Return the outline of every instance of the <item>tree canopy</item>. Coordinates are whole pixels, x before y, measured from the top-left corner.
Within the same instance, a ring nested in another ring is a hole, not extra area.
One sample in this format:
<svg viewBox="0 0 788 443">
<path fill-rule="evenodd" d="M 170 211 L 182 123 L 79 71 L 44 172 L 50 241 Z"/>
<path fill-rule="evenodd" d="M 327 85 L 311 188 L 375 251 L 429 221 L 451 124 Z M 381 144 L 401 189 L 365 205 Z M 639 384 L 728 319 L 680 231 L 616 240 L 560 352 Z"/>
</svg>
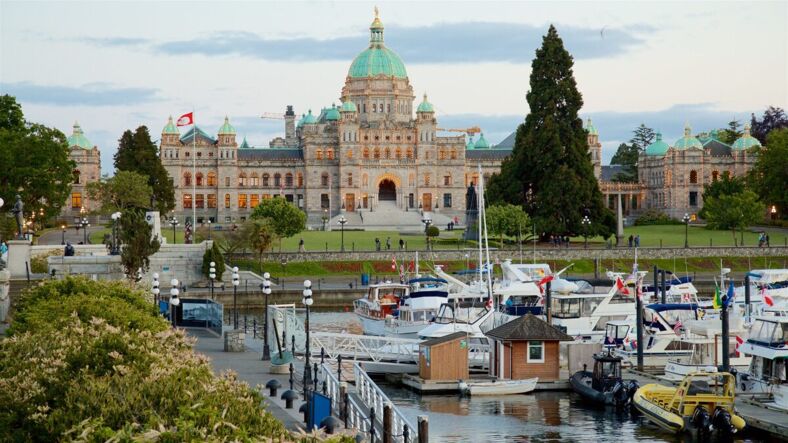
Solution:
<svg viewBox="0 0 788 443">
<path fill-rule="evenodd" d="M 118 171 L 113 177 L 99 182 L 92 182 L 87 184 L 87 192 L 90 198 L 101 203 L 101 212 L 107 214 L 117 211 L 121 211 L 132 208 L 144 209 L 149 207 L 152 190 L 148 183 L 148 177 L 133 171 Z"/>
<path fill-rule="evenodd" d="M 573 76 L 573 58 L 565 49 L 556 29 L 551 25 L 533 61 L 530 79 L 530 90 L 526 96 L 530 111 L 522 125 L 518 126 L 513 154 L 502 164 L 501 173 L 492 177 L 487 196 L 490 203 L 505 202 L 524 206 L 539 230 L 545 234 L 572 234 L 581 231 L 581 220 L 586 211 L 594 221 L 596 233 L 607 236 L 614 230 L 614 216 L 604 205 L 588 152 L 587 134 L 577 114 L 584 103 Z"/>
<path fill-rule="evenodd" d="M 175 207 L 174 187 L 166 170 L 163 166 L 156 146 L 152 141 L 147 126 L 140 126 L 133 132 L 127 129 L 120 137 L 118 150 L 114 156 L 114 164 L 117 171 L 133 171 L 145 176 L 148 184 L 152 190 L 155 201 L 155 209 L 163 214 L 171 210 Z M 149 200 L 148 207 L 154 206 Z"/>
<path fill-rule="evenodd" d="M 25 208 L 26 216 L 32 212 L 44 211 L 45 219 L 58 216 L 70 193 L 73 174 L 76 164 L 70 159 L 66 136 L 57 129 L 25 121 L 21 107 L 13 96 L 3 95 L 0 99 L 0 165 L 3 165 L 3 171 L 0 175 L 0 195 L 5 201 L 4 210 L 9 210 L 14 203 L 16 194 L 21 195 Z"/>
<path fill-rule="evenodd" d="M 614 182 L 637 182 L 638 178 L 637 173 L 637 167 L 638 157 L 640 153 L 636 145 L 633 144 L 621 143 L 611 160 L 611 165 L 619 165 L 623 166 L 623 171 L 616 174 L 612 179 Z"/>
<path fill-rule="evenodd" d="M 158 238 L 152 238 L 152 226 L 148 224 L 145 218 L 145 211 L 141 209 L 133 208 L 124 211 L 121 216 L 119 230 L 119 237 L 123 245 L 121 256 L 121 261 L 124 267 L 124 271 L 127 277 L 132 280 L 136 280 L 138 270 L 142 270 L 143 273 L 147 271 L 150 265 L 149 257 L 157 252 L 161 246 Z"/>
<path fill-rule="evenodd" d="M 746 183 L 744 179 L 740 177 L 731 177 L 729 173 L 726 170 L 719 178 L 718 180 L 704 186 L 704 190 L 702 196 L 704 203 L 704 208 L 702 208 L 699 214 L 701 218 L 706 218 L 705 207 L 705 202 L 710 198 L 718 198 L 723 195 L 731 195 L 740 193 L 744 191 Z"/>
<path fill-rule="evenodd" d="M 306 226 L 306 214 L 291 203 L 282 198 L 273 198 L 269 199 L 263 199 L 258 206 L 254 208 L 250 217 L 253 220 L 266 220 L 273 235 L 280 239 L 280 248 L 281 246 L 281 239 L 293 236 L 304 230 Z"/>
<path fill-rule="evenodd" d="M 521 233 L 529 234 L 530 230 L 530 221 L 528 215 L 520 206 L 509 204 L 493 205 L 486 208 L 485 213 L 488 230 L 490 234 L 499 236 L 500 244 L 503 245 L 503 237 L 507 236 L 520 238 Z"/>
<path fill-rule="evenodd" d="M 788 127 L 770 132 L 764 148 L 757 148 L 758 156 L 754 166 L 749 175 L 749 181 L 753 190 L 757 193 L 766 204 L 775 206 L 781 218 L 788 218 L 788 184 Z"/>
<path fill-rule="evenodd" d="M 768 134 L 776 129 L 788 128 L 788 118 L 782 108 L 771 106 L 764 111 L 762 118 L 758 120 L 753 113 L 751 117 L 751 135 L 759 140 L 762 145 L 768 145 Z"/>
<path fill-rule="evenodd" d="M 745 190 L 741 192 L 733 194 L 722 194 L 718 197 L 711 197 L 704 201 L 704 209 L 705 217 L 708 223 L 708 227 L 714 229 L 731 229 L 733 236 L 735 245 L 737 245 L 736 233 L 737 229 L 742 230 L 751 225 L 763 219 L 765 208 L 764 204 L 759 201 L 757 196 L 753 191 Z"/>
</svg>

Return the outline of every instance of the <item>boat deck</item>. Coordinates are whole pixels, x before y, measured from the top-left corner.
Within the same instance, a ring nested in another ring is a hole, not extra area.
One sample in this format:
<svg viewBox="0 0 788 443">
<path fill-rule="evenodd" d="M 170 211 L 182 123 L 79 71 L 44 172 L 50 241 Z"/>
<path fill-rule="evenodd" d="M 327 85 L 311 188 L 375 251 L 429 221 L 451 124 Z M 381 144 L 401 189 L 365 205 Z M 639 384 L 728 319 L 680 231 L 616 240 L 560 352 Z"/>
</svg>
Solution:
<svg viewBox="0 0 788 443">
<path fill-rule="evenodd" d="M 746 422 L 748 426 L 764 431 L 781 438 L 788 436 L 788 411 L 774 407 L 772 402 L 766 402 L 764 395 L 753 395 L 737 394 L 735 401 L 735 406 L 738 413 Z M 649 372 L 642 372 L 632 369 L 625 370 L 624 378 L 636 379 L 640 386 L 650 383 L 656 383 L 668 386 L 676 386 L 680 382 L 669 380 Z"/>
</svg>

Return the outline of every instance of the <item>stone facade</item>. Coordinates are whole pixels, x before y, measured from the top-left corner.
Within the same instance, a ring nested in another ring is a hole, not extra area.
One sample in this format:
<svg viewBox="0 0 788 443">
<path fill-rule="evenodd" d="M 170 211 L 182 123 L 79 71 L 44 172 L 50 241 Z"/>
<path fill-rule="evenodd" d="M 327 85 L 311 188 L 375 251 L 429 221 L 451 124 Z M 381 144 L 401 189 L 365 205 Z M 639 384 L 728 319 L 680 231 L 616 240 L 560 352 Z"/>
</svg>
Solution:
<svg viewBox="0 0 788 443">
<path fill-rule="evenodd" d="M 71 194 L 62 207 L 61 216 L 67 223 L 77 223 L 82 215 L 85 215 L 88 211 L 98 209 L 98 204 L 89 200 L 86 190 L 86 185 L 91 182 L 97 182 L 101 176 L 100 152 L 97 146 L 91 144 L 84 134 L 79 123 L 74 123 L 72 135 L 67 138 L 69 149 L 69 157 L 77 164 L 73 173 L 73 178 Z"/>
<path fill-rule="evenodd" d="M 341 103 L 303 114 L 297 123 L 295 113 L 290 105 L 284 115 L 285 137 L 277 137 L 265 148 L 252 148 L 244 138 L 239 146 L 235 130 L 226 117 L 216 137 L 192 126 L 183 136 L 170 119 L 162 133 L 160 151 L 162 161 L 174 183 L 176 195 L 176 215 L 182 218 L 196 217 L 197 222 L 229 223 L 244 220 L 262 199 L 280 197 L 291 201 L 306 212 L 312 225 L 343 212 L 360 212 L 373 210 L 436 212 L 452 217 L 464 218 L 466 188 L 478 178 L 478 165 L 487 176 L 499 171 L 501 162 L 512 151 L 491 148 L 482 134 L 477 141 L 466 142 L 465 136 L 439 136 L 438 122 L 432 105 L 425 94 L 416 107 L 414 91 L 401 60 L 383 44 L 383 26 L 377 16 L 370 27 L 370 46 L 353 61 L 340 95 Z"/>
</svg>

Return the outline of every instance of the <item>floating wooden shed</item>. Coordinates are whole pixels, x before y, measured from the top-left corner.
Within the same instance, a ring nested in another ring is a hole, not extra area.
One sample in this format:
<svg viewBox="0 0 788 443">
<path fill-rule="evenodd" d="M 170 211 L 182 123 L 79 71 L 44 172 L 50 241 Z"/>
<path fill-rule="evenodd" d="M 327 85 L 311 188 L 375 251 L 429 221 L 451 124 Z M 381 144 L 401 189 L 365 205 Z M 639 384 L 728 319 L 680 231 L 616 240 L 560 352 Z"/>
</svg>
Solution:
<svg viewBox="0 0 788 443">
<path fill-rule="evenodd" d="M 425 380 L 453 380 L 468 379 L 469 375 L 468 354 L 468 337 L 466 332 L 456 332 L 443 337 L 427 340 L 419 344 L 419 376 Z"/>
</svg>

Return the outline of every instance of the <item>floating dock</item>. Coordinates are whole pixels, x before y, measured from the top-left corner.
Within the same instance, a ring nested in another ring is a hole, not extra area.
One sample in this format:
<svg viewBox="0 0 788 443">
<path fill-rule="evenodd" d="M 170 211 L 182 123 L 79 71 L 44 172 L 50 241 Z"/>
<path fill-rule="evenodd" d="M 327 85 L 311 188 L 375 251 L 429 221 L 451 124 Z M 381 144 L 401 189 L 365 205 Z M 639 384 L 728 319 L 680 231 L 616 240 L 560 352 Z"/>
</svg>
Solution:
<svg viewBox="0 0 788 443">
<path fill-rule="evenodd" d="M 417 375 L 405 374 L 386 374 L 386 382 L 398 384 L 423 395 L 438 394 L 460 394 L 459 381 L 443 380 L 425 380 Z M 565 391 L 572 390 L 567 377 L 559 380 L 551 381 L 539 381 L 534 391 Z M 492 378 L 485 376 L 480 376 L 476 377 L 471 377 L 471 380 L 491 380 Z"/>
</svg>

